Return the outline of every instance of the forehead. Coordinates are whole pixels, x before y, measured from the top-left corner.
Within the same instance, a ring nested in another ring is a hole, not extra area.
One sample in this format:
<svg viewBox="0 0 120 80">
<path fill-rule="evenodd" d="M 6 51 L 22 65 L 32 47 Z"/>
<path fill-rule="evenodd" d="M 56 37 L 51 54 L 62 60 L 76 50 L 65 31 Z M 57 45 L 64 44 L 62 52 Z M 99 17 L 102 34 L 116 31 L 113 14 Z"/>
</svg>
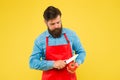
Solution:
<svg viewBox="0 0 120 80">
<path fill-rule="evenodd" d="M 48 21 L 48 23 L 55 23 L 61 21 L 61 17 L 58 15 L 57 17 Z"/>
</svg>

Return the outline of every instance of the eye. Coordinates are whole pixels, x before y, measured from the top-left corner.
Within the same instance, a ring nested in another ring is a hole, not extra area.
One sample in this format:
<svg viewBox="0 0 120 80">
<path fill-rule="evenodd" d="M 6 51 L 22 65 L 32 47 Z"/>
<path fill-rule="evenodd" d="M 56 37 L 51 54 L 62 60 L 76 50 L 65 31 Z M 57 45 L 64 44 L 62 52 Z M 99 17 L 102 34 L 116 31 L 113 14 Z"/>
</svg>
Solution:
<svg viewBox="0 0 120 80">
<path fill-rule="evenodd" d="M 52 23 L 49 25 L 54 25 L 56 23 Z"/>
<path fill-rule="evenodd" d="M 59 22 L 56 23 L 59 24 L 60 24 L 60 20 Z"/>
<path fill-rule="evenodd" d="M 58 25 L 60 22 L 57 22 Z"/>
</svg>

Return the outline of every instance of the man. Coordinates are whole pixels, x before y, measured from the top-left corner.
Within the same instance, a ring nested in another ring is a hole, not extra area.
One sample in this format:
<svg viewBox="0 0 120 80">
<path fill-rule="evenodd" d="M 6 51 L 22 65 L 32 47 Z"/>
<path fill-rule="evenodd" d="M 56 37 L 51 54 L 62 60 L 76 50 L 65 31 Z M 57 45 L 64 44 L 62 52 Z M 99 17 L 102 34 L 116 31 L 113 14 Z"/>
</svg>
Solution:
<svg viewBox="0 0 120 80">
<path fill-rule="evenodd" d="M 72 31 L 68 29 L 64 28 L 63 29 L 61 18 L 61 13 L 59 9 L 52 6 L 49 6 L 44 12 L 43 16 L 48 29 L 39 36 L 38 37 L 35 41 L 32 54 L 31 53 L 30 60 L 30 67 L 34 69 L 41 70 L 43 70 L 42 79 L 43 80 L 77 80 L 76 78 L 75 69 L 73 70 L 67 66 L 69 66 L 69 64 L 66 64 L 65 60 L 69 59 L 70 58 L 75 54 L 79 54 L 78 55 L 74 62 L 71 63 L 74 64 L 75 67 L 77 67 L 84 62 L 85 57 L 86 55 L 84 50 L 81 44 L 79 39 L 75 33 L 75 32 Z"/>
</svg>

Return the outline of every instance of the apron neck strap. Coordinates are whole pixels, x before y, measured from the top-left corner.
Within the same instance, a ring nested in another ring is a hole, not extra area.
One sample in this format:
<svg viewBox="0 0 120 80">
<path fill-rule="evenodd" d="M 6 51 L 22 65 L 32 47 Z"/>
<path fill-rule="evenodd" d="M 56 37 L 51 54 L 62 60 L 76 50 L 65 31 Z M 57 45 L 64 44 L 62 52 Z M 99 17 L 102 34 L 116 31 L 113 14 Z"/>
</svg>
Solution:
<svg viewBox="0 0 120 80">
<path fill-rule="evenodd" d="M 64 36 L 68 43 L 69 43 L 68 37 L 67 36 L 65 32 L 64 35 Z"/>
<path fill-rule="evenodd" d="M 46 46 L 48 46 L 48 35 L 46 38 Z"/>
</svg>

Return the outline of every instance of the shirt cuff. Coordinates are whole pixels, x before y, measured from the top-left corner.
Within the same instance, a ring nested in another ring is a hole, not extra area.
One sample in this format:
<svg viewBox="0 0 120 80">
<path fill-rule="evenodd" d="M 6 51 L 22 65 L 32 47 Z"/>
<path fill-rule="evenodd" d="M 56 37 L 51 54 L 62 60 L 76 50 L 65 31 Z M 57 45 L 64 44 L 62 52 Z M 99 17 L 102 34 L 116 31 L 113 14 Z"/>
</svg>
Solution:
<svg viewBox="0 0 120 80">
<path fill-rule="evenodd" d="M 79 64 L 78 65 L 82 64 L 81 60 L 77 61 L 79 60 L 74 61 Z"/>
<path fill-rule="evenodd" d="M 48 61 L 47 66 L 48 64 L 48 69 L 53 69 L 54 61 Z"/>
</svg>

